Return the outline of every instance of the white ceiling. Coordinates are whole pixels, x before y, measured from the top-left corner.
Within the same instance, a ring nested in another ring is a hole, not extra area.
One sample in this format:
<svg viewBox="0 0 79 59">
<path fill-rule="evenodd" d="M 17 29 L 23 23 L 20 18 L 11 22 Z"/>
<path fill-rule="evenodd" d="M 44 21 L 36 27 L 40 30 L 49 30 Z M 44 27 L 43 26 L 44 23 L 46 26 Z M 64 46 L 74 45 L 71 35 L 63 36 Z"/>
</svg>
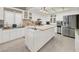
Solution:
<svg viewBox="0 0 79 59">
<path fill-rule="evenodd" d="M 48 12 L 48 14 L 54 14 L 60 12 L 69 10 L 74 9 L 79 7 L 45 7 Z M 26 9 L 32 11 L 36 13 L 40 13 L 40 11 L 41 7 L 19 7 L 20 9 L 24 9 L 25 10 Z"/>
<path fill-rule="evenodd" d="M 49 14 L 52 14 L 60 12 L 69 10 L 75 8 L 73 7 L 46 7 L 46 11 L 47 10 Z M 39 13 L 41 9 L 41 7 L 31 7 L 33 8 L 29 8 L 29 10 L 34 11 L 37 13 L 38 12 Z"/>
</svg>

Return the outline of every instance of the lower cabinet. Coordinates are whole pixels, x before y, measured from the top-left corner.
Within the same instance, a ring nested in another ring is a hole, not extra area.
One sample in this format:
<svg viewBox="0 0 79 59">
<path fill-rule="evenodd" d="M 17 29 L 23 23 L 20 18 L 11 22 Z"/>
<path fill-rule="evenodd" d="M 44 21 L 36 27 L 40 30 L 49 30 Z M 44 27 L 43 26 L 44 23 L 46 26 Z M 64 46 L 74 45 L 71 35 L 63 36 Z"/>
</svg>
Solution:
<svg viewBox="0 0 79 59">
<path fill-rule="evenodd" d="M 37 51 L 43 46 L 52 38 L 53 38 L 56 32 L 55 32 L 54 28 L 52 28 L 47 30 L 41 31 L 39 30 L 35 31 L 33 36 L 34 38 L 34 51 Z"/>
<path fill-rule="evenodd" d="M 75 32 L 75 50 L 79 52 L 79 36 L 77 32 Z"/>
<path fill-rule="evenodd" d="M 17 33 L 16 34 L 15 29 L 11 30 L 10 36 L 10 40 L 12 40 L 16 39 L 16 35 Z"/>
<path fill-rule="evenodd" d="M 2 43 L 9 41 L 10 41 L 10 30 L 4 30 L 2 33 L 2 38 L 3 36 L 2 40 Z"/>
<path fill-rule="evenodd" d="M 25 33 L 24 28 L 19 28 L 21 29 L 16 29 L 17 33 L 17 38 L 19 38 L 25 36 L 24 33 Z"/>
<path fill-rule="evenodd" d="M 10 36 L 10 40 L 12 40 L 20 38 L 24 36 L 24 28 L 17 28 L 19 29 L 15 29 L 11 30 Z"/>
<path fill-rule="evenodd" d="M 11 29 L 7 30 L 9 29 L 5 30 L 0 30 L 0 43 L 3 43 L 13 40 L 20 38 L 24 36 L 24 28 L 14 28 L 16 29 Z"/>
<path fill-rule="evenodd" d="M 25 30 L 25 43 L 29 50 L 34 51 L 34 42 L 33 38 L 35 37 L 33 37 L 34 33 L 33 35 L 33 30 L 29 29 L 27 30 Z"/>
<path fill-rule="evenodd" d="M 2 38 L 2 30 L 0 28 L 0 42 L 1 44 L 3 39 Z"/>
</svg>

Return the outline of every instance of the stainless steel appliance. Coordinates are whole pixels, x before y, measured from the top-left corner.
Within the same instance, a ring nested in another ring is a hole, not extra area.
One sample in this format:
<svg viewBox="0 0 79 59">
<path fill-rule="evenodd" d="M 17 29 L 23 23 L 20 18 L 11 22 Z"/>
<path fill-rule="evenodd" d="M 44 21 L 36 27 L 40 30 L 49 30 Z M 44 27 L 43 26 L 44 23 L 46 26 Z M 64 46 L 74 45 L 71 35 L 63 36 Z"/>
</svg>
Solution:
<svg viewBox="0 0 79 59">
<path fill-rule="evenodd" d="M 57 33 L 60 34 L 61 34 L 61 31 L 62 21 L 57 21 Z"/>
<path fill-rule="evenodd" d="M 65 16 L 64 15 L 63 20 L 62 33 L 63 35 L 68 36 L 74 38 L 75 38 L 75 34 L 76 22 L 76 15 L 68 15 L 70 16 Z"/>
<path fill-rule="evenodd" d="M 77 15 L 76 26 L 77 29 L 79 29 L 79 15 Z"/>
</svg>

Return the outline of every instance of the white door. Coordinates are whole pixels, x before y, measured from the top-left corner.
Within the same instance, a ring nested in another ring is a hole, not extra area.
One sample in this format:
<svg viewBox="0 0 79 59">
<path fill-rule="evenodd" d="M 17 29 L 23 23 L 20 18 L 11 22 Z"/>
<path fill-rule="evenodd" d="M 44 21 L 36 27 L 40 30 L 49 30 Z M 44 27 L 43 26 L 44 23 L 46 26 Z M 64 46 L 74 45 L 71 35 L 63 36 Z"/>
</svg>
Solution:
<svg viewBox="0 0 79 59">
<path fill-rule="evenodd" d="M 10 11 L 4 11 L 4 24 L 6 24 L 6 22 L 9 26 L 13 26 L 11 25 L 14 24 L 14 12 Z"/>
</svg>

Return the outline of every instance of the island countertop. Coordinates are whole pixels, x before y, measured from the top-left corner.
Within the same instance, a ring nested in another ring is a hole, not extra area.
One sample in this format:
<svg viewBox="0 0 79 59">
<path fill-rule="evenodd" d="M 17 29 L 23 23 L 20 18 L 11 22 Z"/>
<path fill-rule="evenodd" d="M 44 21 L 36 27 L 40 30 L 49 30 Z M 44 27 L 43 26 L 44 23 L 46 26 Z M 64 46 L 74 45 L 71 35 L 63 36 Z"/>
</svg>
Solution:
<svg viewBox="0 0 79 59">
<path fill-rule="evenodd" d="M 49 24 L 51 25 L 46 25 L 34 26 L 29 26 L 26 28 L 31 29 L 42 30 L 43 31 L 51 28 L 56 27 L 56 24 Z"/>
</svg>

